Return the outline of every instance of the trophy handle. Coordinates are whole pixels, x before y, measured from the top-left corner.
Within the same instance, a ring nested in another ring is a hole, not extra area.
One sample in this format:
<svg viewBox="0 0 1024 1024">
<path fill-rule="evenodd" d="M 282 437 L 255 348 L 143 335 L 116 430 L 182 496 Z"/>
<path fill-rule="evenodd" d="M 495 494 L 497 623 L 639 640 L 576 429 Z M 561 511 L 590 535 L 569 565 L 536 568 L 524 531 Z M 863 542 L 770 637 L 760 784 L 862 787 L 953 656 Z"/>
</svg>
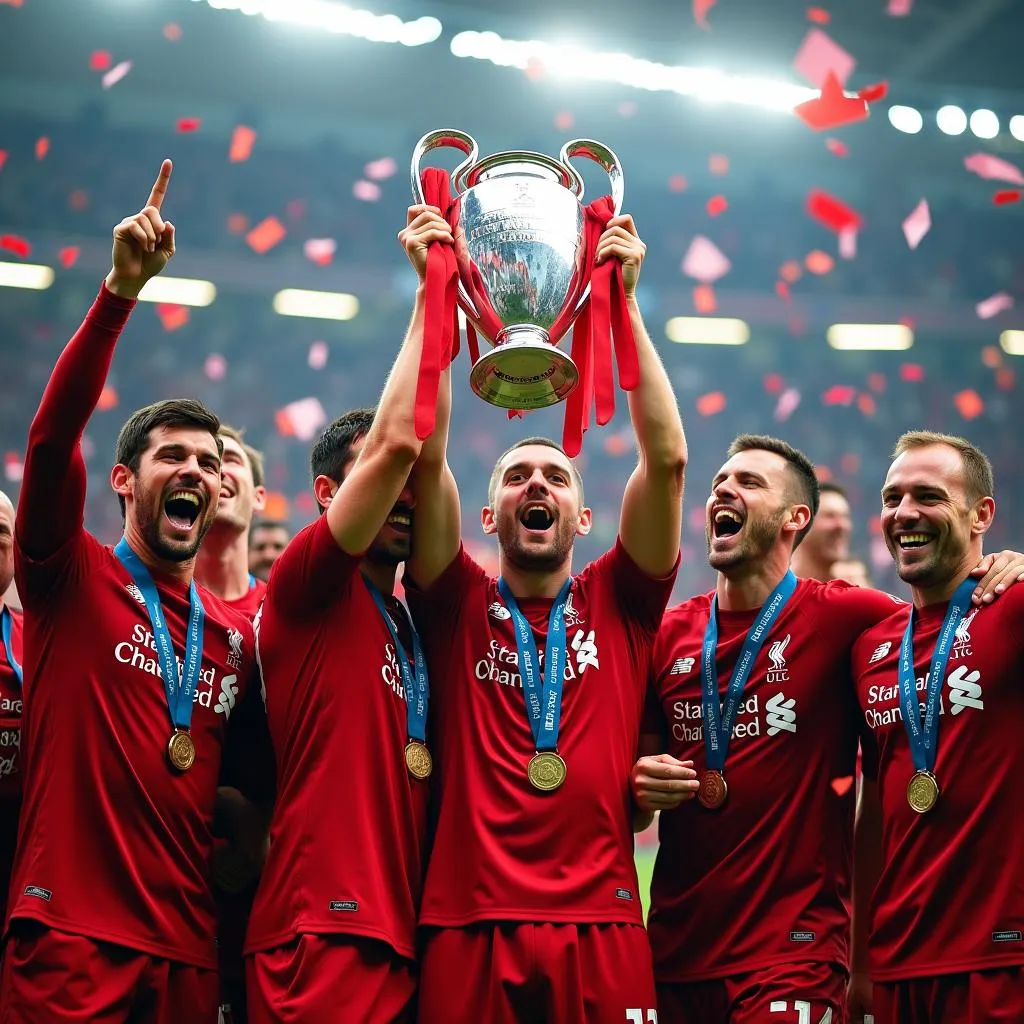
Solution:
<svg viewBox="0 0 1024 1024">
<path fill-rule="evenodd" d="M 460 164 L 451 175 L 451 180 L 456 183 L 478 160 L 479 150 L 476 141 L 468 134 L 456 129 L 441 129 L 426 133 L 416 145 L 413 152 L 411 164 L 411 180 L 412 192 L 415 202 L 422 204 L 426 203 L 422 188 L 420 164 L 424 155 L 434 149 L 445 147 L 455 148 L 468 155 L 467 159 Z"/>
<path fill-rule="evenodd" d="M 615 216 L 621 214 L 624 192 L 624 178 L 621 164 L 616 155 L 610 148 L 595 140 L 577 139 L 566 143 L 560 151 L 559 160 L 564 166 L 571 168 L 569 160 L 580 156 L 588 158 L 601 166 L 609 176 Z"/>
</svg>

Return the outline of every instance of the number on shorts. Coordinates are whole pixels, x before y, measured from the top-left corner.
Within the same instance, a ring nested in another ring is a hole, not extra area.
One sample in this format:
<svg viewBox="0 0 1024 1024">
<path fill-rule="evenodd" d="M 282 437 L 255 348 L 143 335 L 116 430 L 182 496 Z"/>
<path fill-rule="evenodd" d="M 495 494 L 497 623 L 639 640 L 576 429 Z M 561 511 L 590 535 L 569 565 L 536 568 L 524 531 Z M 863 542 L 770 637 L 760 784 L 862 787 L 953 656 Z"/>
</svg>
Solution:
<svg viewBox="0 0 1024 1024">
<path fill-rule="evenodd" d="M 811 1024 L 811 1012 L 812 1004 L 805 1000 L 793 1000 L 793 1009 L 797 1014 L 797 1024 Z M 786 1000 L 773 1000 L 770 1004 L 769 1013 L 788 1013 L 789 1007 Z M 830 1006 L 817 1024 L 833 1024 L 833 1012 Z"/>
<path fill-rule="evenodd" d="M 650 1009 L 632 1008 L 625 1011 L 625 1019 L 633 1024 L 658 1024 L 657 1009 Z"/>
</svg>

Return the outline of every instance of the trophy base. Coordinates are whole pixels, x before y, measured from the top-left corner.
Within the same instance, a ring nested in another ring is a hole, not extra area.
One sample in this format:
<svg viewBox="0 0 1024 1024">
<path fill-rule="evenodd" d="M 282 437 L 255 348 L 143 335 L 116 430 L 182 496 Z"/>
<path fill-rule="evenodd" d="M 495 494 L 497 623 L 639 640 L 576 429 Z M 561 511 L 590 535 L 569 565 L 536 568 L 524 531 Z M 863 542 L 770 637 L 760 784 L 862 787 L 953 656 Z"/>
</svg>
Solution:
<svg viewBox="0 0 1024 1024">
<path fill-rule="evenodd" d="M 488 403 L 507 409 L 524 411 L 549 407 L 565 399 L 579 383 L 579 373 L 571 357 L 550 343 L 546 332 L 542 328 L 525 326 L 506 329 L 499 334 L 495 347 L 479 358 L 471 370 L 470 383 L 474 392 Z"/>
</svg>

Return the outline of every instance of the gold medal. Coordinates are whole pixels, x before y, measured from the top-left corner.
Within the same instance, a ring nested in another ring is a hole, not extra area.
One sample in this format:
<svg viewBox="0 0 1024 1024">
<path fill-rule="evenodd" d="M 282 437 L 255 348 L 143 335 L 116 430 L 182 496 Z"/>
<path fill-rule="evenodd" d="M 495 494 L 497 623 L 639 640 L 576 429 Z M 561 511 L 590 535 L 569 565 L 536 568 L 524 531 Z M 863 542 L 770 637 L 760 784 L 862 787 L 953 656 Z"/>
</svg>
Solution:
<svg viewBox="0 0 1024 1024">
<path fill-rule="evenodd" d="M 567 774 L 567 767 L 565 762 L 555 751 L 543 751 L 535 754 L 528 763 L 528 777 L 531 784 L 535 789 L 545 792 L 556 790 L 563 784 Z"/>
<path fill-rule="evenodd" d="M 937 780 L 934 774 L 925 770 L 919 770 L 914 773 L 910 779 L 907 788 L 907 799 L 910 806 L 916 813 L 923 814 L 931 810 L 937 803 L 940 791 Z"/>
<path fill-rule="evenodd" d="M 404 750 L 405 762 L 410 775 L 419 780 L 425 780 L 431 775 L 433 766 L 432 757 L 426 745 L 422 742 L 410 739 Z"/>
<path fill-rule="evenodd" d="M 717 810 L 721 808 L 727 799 L 728 787 L 723 775 L 719 770 L 704 770 L 699 781 L 698 800 L 702 806 L 709 810 Z"/>
<path fill-rule="evenodd" d="M 173 768 L 180 772 L 184 772 L 191 768 L 195 761 L 196 755 L 196 750 L 194 742 L 189 732 L 177 728 L 169 740 L 167 747 L 168 758 Z"/>
</svg>

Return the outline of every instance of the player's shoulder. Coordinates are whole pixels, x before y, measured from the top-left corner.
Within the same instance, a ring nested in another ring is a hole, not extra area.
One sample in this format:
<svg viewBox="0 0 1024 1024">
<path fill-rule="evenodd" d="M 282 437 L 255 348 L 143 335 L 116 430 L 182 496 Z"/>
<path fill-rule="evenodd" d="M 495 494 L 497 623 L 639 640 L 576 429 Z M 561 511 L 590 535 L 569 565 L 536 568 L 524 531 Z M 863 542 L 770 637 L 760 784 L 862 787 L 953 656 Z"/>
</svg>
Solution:
<svg viewBox="0 0 1024 1024">
<path fill-rule="evenodd" d="M 714 590 L 694 596 L 666 609 L 662 621 L 661 631 L 666 634 L 686 631 L 692 624 L 699 624 L 702 631 L 706 625 L 710 612 L 714 595 Z"/>
<path fill-rule="evenodd" d="M 844 580 L 834 580 L 826 582 L 815 580 L 801 580 L 800 584 L 808 596 L 834 610 L 857 610 L 880 621 L 901 608 L 905 609 L 907 604 L 902 598 L 885 591 L 851 584 Z"/>
<path fill-rule="evenodd" d="M 882 650 L 886 653 L 899 643 L 908 621 L 911 605 L 894 597 L 889 613 L 865 628 L 855 642 L 853 649 L 854 668 L 858 668 L 866 662 L 873 663 L 881 659 L 877 652 Z M 865 652 L 873 658 L 864 658 Z"/>
</svg>

